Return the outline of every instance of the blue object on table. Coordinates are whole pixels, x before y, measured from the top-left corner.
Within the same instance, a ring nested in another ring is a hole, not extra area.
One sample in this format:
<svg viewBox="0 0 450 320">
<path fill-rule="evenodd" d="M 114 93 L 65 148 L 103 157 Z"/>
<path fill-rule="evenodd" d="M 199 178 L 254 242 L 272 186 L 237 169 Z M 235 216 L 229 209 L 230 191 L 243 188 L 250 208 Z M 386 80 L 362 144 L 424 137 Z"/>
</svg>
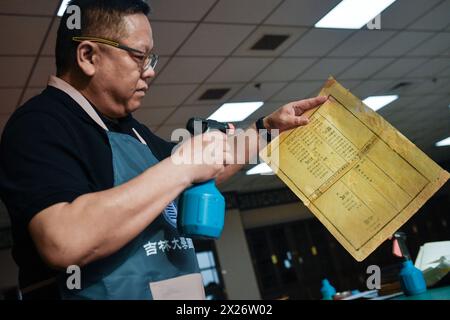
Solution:
<svg viewBox="0 0 450 320">
<path fill-rule="evenodd" d="M 322 284 L 321 291 L 323 300 L 332 300 L 334 295 L 336 294 L 336 290 L 335 289 L 330 283 L 327 278 L 322 280 Z"/>
<path fill-rule="evenodd" d="M 417 268 L 413 265 L 412 261 L 409 259 L 403 262 L 403 266 L 400 272 L 400 281 L 403 292 L 407 295 L 415 295 L 423 293 L 427 290 L 425 281 L 423 275 L 422 271 Z"/>
</svg>

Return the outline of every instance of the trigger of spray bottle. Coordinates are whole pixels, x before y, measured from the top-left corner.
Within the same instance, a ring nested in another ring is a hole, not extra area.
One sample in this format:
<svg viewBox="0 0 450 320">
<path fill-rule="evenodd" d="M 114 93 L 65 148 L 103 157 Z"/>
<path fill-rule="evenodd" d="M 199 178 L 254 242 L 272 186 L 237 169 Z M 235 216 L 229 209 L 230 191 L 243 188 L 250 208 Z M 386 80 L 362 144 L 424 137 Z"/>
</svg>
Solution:
<svg viewBox="0 0 450 320">
<path fill-rule="evenodd" d="M 416 295 L 425 292 L 427 289 L 425 280 L 422 271 L 415 267 L 412 261 L 408 250 L 406 244 L 406 235 L 402 232 L 396 232 L 394 235 L 394 246 L 393 250 L 395 255 L 400 256 L 396 252 L 400 251 L 401 256 L 405 259 L 402 264 L 402 268 L 399 275 L 400 279 L 400 283 L 403 291 L 406 295 Z"/>
</svg>

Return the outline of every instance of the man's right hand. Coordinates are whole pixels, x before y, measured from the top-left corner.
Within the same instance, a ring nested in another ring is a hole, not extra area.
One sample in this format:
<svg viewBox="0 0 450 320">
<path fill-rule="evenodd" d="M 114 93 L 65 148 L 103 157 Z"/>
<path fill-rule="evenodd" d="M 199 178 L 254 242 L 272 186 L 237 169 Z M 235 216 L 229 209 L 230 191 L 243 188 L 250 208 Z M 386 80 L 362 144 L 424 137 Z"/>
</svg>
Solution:
<svg viewBox="0 0 450 320">
<path fill-rule="evenodd" d="M 230 150 L 227 140 L 227 136 L 223 133 L 219 131 L 213 131 L 195 136 L 184 142 L 175 149 L 171 156 L 171 160 L 174 165 L 186 167 L 186 173 L 188 176 L 191 184 L 203 182 L 215 178 L 225 170 L 226 163 L 231 163 L 232 156 Z"/>
</svg>

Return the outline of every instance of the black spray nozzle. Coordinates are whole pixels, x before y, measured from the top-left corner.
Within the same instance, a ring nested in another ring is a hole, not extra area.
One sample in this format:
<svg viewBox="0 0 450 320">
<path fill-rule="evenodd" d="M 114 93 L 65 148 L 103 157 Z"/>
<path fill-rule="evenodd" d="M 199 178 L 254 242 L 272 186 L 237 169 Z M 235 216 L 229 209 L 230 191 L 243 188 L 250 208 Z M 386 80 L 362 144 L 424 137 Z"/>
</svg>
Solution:
<svg viewBox="0 0 450 320">
<path fill-rule="evenodd" d="M 407 260 L 411 260 L 411 255 L 410 257 L 409 251 L 406 245 L 406 234 L 403 232 L 397 232 L 395 233 L 394 234 L 394 239 L 396 239 L 398 243 L 399 247 L 403 257 Z"/>
<path fill-rule="evenodd" d="M 195 135 L 204 133 L 209 130 L 218 130 L 226 134 L 227 133 L 227 129 L 231 129 L 228 123 L 224 123 L 213 120 L 194 117 L 194 118 L 189 119 L 187 123 L 186 128 L 192 135 Z"/>
</svg>

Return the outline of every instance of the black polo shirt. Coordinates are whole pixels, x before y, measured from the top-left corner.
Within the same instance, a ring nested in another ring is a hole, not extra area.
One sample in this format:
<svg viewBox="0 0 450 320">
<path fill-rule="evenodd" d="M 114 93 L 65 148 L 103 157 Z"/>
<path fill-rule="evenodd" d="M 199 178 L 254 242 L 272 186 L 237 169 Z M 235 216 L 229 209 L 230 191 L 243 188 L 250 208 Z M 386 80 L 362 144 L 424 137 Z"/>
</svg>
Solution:
<svg viewBox="0 0 450 320">
<path fill-rule="evenodd" d="M 14 112 L 6 125 L 2 135 L 0 147 L 0 196 L 7 208 L 12 222 L 13 244 L 13 256 L 19 267 L 19 283 L 22 288 L 53 277 L 57 273 L 45 265 L 39 256 L 27 229 L 30 220 L 42 210 L 60 202 L 71 202 L 83 194 L 101 191 L 112 188 L 114 183 L 111 150 L 105 130 L 95 123 L 71 97 L 59 89 L 49 86 L 39 95 L 31 99 Z M 146 142 L 155 156 L 160 160 L 169 156 L 173 145 L 154 135 L 148 128 L 136 121 L 131 115 L 115 122 L 102 118 L 110 131 L 128 134 L 138 139 L 132 130 L 134 127 Z"/>
</svg>

